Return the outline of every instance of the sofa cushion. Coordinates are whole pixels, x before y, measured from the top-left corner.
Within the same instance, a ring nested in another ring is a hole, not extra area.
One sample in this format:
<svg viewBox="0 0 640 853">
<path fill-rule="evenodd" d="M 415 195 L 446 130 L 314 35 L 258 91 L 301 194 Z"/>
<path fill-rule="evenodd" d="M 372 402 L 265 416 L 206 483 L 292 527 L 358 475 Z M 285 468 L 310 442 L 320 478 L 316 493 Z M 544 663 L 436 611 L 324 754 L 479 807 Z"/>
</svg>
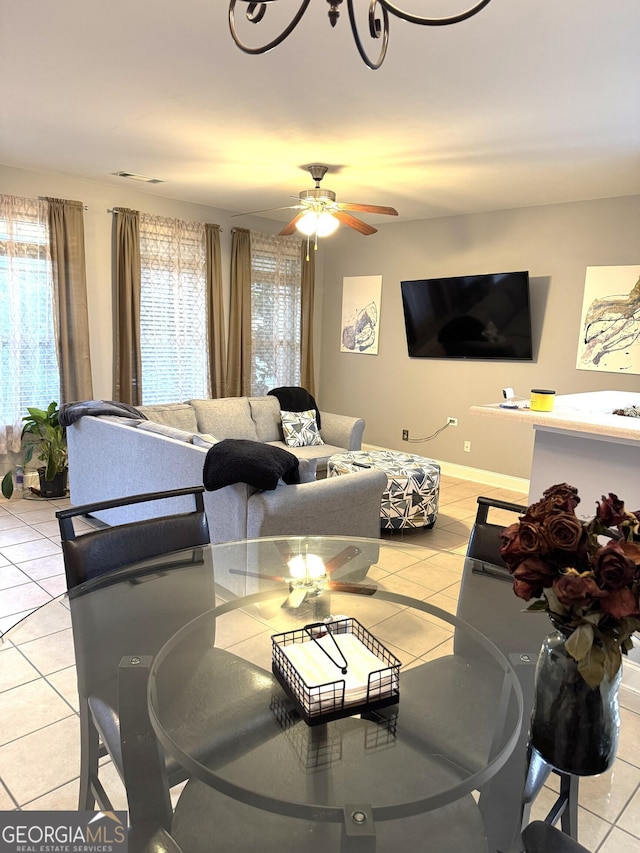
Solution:
<svg viewBox="0 0 640 853">
<path fill-rule="evenodd" d="M 220 440 L 210 434 L 202 433 L 204 434 L 197 433 L 192 436 L 192 443 L 196 446 L 200 447 L 209 448 L 215 444 Z"/>
<path fill-rule="evenodd" d="M 316 478 L 317 463 L 315 459 L 301 459 L 298 457 L 298 463 L 299 483 L 305 483 L 314 482 Z M 280 478 L 278 482 L 278 486 L 290 485 Z"/>
<path fill-rule="evenodd" d="M 189 430 L 192 434 L 199 431 L 196 419 L 196 414 L 192 406 L 187 403 L 169 403 L 165 404 L 151 405 L 137 407 L 138 411 L 142 412 L 148 419 L 155 422 L 169 425 L 184 430 Z"/>
<path fill-rule="evenodd" d="M 317 424 L 315 411 L 312 409 L 306 411 L 296 412 L 281 411 L 281 419 L 285 443 L 291 447 L 299 447 L 321 445 L 324 443 L 320 435 Z"/>
<path fill-rule="evenodd" d="M 317 475 L 323 476 L 326 472 L 328 458 L 332 455 L 345 452 L 344 448 L 326 443 L 320 446 L 310 446 L 294 448 L 289 448 L 282 442 L 269 442 L 270 446 L 280 447 L 288 450 L 296 456 L 300 461 L 305 460 L 311 460 L 317 465 Z"/>
<path fill-rule="evenodd" d="M 252 419 L 248 398 L 244 397 L 230 397 L 206 400 L 195 399 L 190 401 L 194 409 L 198 427 L 193 432 L 208 433 L 221 440 L 229 438 L 258 441 L 256 428 Z"/>
<path fill-rule="evenodd" d="M 299 482 L 298 459 L 292 454 L 270 445 L 248 440 L 225 439 L 212 446 L 207 453 L 203 469 L 203 483 L 206 491 L 214 491 L 239 482 L 243 482 L 263 490 L 272 490 L 276 488 L 281 477 L 288 484 Z"/>
<path fill-rule="evenodd" d="M 278 440 L 283 441 L 283 437 L 280 412 L 280 407 L 277 399 L 273 396 L 265 396 L 263 397 L 250 397 L 249 402 L 251 410 L 251 414 L 256 430 L 258 441 L 269 442 Z"/>
<path fill-rule="evenodd" d="M 150 420 L 146 420 L 139 423 L 137 428 L 146 431 L 157 433 L 176 440 L 191 443 L 193 435 L 191 431 L 179 429 L 164 423 L 160 423 Z"/>
</svg>

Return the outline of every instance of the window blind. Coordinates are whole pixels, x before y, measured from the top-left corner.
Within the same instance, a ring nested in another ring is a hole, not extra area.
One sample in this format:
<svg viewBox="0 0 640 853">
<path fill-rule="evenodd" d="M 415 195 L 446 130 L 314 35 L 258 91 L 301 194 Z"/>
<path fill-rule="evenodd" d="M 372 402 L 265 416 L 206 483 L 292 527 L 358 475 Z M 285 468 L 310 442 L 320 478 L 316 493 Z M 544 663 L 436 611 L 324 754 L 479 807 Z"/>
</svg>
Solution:
<svg viewBox="0 0 640 853">
<path fill-rule="evenodd" d="M 301 252 L 299 239 L 294 237 L 281 237 L 251 232 L 251 262 L 252 282 L 251 297 L 252 361 L 251 394 L 264 395 L 275 386 L 300 385 L 301 342 Z"/>
<path fill-rule="evenodd" d="M 207 352 L 206 270 L 204 225 L 140 213 L 140 236 L 141 278 L 140 338 L 142 371 L 143 404 L 178 401 L 211 396 Z"/>
</svg>

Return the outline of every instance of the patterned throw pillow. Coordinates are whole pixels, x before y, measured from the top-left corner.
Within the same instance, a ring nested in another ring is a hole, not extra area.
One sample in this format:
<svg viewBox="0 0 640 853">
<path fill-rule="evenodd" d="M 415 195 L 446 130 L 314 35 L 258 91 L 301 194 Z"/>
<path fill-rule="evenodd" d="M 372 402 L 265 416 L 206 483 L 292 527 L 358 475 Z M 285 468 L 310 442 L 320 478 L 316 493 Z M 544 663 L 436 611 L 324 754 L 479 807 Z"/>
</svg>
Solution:
<svg viewBox="0 0 640 853">
<path fill-rule="evenodd" d="M 294 412 L 281 411 L 281 416 L 284 438 L 287 445 L 291 447 L 300 447 L 324 444 L 317 426 L 316 418 L 314 409 L 309 411 Z"/>
</svg>

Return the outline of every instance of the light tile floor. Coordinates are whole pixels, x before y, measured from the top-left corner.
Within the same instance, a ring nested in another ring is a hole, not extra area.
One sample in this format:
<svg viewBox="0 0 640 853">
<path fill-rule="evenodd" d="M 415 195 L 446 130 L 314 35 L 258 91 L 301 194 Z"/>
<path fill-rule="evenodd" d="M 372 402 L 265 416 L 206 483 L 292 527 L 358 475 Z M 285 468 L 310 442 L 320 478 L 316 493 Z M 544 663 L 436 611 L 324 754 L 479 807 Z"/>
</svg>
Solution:
<svg viewBox="0 0 640 853">
<path fill-rule="evenodd" d="M 0 643 L 0 810 L 27 809 L 74 809 L 77 801 L 78 726 L 74 668 L 70 654 L 68 614 L 62 607 L 51 612 L 50 632 L 19 644 Z M 434 529 L 393 535 L 393 540 L 403 545 L 393 558 L 371 569 L 371 576 L 397 591 L 424 599 L 451 612 L 455 612 L 465 550 L 476 509 L 476 495 L 483 494 L 525 503 L 526 495 L 445 476 L 442 481 L 439 518 Z M 64 572 L 55 511 L 68 502 L 15 499 L 10 501 L 0 500 L 0 632 L 5 631 L 34 609 L 65 591 Z M 626 662 L 620 694 L 621 732 L 617 759 L 609 773 L 580 781 L 580 841 L 594 853 L 640 853 L 640 667 Z M 45 754 L 50 744 L 55 744 L 55 755 L 67 754 L 67 764 L 53 761 L 33 767 L 33 754 Z M 534 806 L 533 817 L 543 817 L 554 799 L 553 789 L 544 789 Z M 111 792 L 118 783 L 116 772 L 106 766 L 106 783 Z M 121 789 L 113 800 L 116 808 L 126 808 Z M 429 571 L 425 573 L 424 560 L 429 561 Z"/>
</svg>

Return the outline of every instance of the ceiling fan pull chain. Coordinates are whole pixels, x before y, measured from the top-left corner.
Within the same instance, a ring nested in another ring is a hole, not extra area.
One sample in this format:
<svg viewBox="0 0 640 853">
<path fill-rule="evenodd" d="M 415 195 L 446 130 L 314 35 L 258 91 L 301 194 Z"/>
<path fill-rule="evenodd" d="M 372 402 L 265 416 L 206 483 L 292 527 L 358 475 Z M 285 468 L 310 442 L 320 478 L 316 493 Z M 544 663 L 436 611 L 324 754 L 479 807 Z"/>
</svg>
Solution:
<svg viewBox="0 0 640 853">
<path fill-rule="evenodd" d="M 308 262 L 310 261 L 309 250 L 310 239 L 310 235 L 307 235 L 307 242 L 306 261 Z"/>
</svg>

